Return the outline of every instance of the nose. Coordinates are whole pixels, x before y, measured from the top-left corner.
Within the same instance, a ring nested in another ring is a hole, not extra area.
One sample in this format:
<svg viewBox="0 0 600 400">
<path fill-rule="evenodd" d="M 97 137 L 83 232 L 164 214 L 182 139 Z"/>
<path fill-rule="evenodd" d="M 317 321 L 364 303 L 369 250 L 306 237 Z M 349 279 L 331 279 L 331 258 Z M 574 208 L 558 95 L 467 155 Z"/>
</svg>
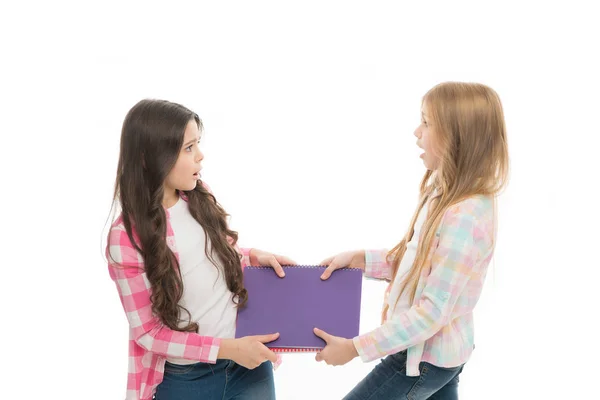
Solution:
<svg viewBox="0 0 600 400">
<path fill-rule="evenodd" d="M 415 136 L 419 139 L 420 139 L 422 134 L 421 133 L 420 127 L 416 128 L 414 132 L 414 136 Z"/>
<path fill-rule="evenodd" d="M 194 160 L 198 163 L 200 162 L 204 159 L 204 155 L 199 149 L 196 156 L 196 160 Z"/>
</svg>

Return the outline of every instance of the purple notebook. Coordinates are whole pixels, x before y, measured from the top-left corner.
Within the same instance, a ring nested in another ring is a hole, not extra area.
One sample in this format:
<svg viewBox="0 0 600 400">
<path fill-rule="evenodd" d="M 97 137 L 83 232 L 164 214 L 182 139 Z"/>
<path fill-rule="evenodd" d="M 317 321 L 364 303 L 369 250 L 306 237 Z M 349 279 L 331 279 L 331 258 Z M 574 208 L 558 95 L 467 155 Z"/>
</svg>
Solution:
<svg viewBox="0 0 600 400">
<path fill-rule="evenodd" d="M 249 266 L 244 269 L 244 284 L 249 293 L 246 307 L 238 310 L 236 338 L 251 335 L 259 335 L 279 332 L 281 336 L 276 340 L 265 345 L 275 351 L 316 351 L 325 347 L 325 342 L 314 334 L 313 328 L 317 327 L 332 335 L 348 338 L 352 338 L 358 335 L 359 331 L 362 279 L 362 270 L 346 268 L 335 271 L 327 281 L 319 279 L 326 267 L 321 266 L 283 266 L 286 276 L 280 279 L 271 267 L 253 267 Z"/>
</svg>

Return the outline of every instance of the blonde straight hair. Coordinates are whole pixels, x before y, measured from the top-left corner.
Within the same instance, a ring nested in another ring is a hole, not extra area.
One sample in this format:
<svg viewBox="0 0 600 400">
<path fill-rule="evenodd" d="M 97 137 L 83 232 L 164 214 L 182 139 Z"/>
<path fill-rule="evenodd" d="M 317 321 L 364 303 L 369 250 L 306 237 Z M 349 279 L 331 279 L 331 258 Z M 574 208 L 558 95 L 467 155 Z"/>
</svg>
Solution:
<svg viewBox="0 0 600 400">
<path fill-rule="evenodd" d="M 414 262 L 402 283 L 400 294 L 396 302 L 405 291 L 409 294 L 410 304 L 414 302 L 418 281 L 427 261 L 435 235 L 444 214 L 449 207 L 467 198 L 478 195 L 495 196 L 505 187 L 508 176 L 508 153 L 505 122 L 502 104 L 496 92 L 488 86 L 476 83 L 446 82 L 435 86 L 425 94 L 421 103 L 427 106 L 430 130 L 436 152 L 440 160 L 435 171 L 428 170 L 423 177 L 420 187 L 420 200 L 404 237 L 388 254 L 388 259 L 392 261 L 392 283 L 395 278 L 406 249 L 406 245 L 412 238 L 417 217 L 426 202 L 430 201 L 428 214 L 421 231 Z M 386 302 L 382 315 L 384 321 L 390 303 Z"/>
</svg>

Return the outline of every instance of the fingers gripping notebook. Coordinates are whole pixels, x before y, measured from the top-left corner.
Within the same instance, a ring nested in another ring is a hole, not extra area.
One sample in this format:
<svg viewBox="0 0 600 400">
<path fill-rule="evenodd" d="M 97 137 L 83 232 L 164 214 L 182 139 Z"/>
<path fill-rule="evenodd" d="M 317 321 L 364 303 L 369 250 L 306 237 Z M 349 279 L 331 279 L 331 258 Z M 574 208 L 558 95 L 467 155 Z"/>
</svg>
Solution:
<svg viewBox="0 0 600 400">
<path fill-rule="evenodd" d="M 325 282 L 319 278 L 324 270 L 325 266 L 284 266 L 285 278 L 279 278 L 271 267 L 253 267 L 249 266 L 244 269 L 244 284 L 248 292 L 248 300 L 245 307 L 238 310 L 236 338 L 253 335 L 260 335 L 280 332 L 279 339 L 264 345 L 276 352 L 307 352 L 320 350 L 327 344 L 312 331 L 316 327 L 332 335 L 351 339 L 359 334 L 361 293 L 362 289 L 362 270 L 347 268 L 336 270 Z"/>
</svg>

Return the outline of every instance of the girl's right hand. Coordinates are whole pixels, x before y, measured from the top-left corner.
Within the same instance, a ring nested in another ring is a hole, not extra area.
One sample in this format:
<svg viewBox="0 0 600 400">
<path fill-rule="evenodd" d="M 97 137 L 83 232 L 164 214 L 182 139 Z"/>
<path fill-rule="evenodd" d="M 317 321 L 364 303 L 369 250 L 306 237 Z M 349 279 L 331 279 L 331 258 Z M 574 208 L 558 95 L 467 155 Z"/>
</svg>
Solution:
<svg viewBox="0 0 600 400">
<path fill-rule="evenodd" d="M 263 362 L 268 360 L 274 363 L 277 361 L 277 355 L 263 344 L 276 340 L 279 336 L 279 332 L 274 334 L 265 335 L 247 336 L 236 339 L 222 339 L 218 357 L 232 360 L 238 364 L 248 369 L 253 369 L 261 365 Z"/>
<path fill-rule="evenodd" d="M 335 256 L 327 258 L 320 263 L 320 265 L 326 265 L 327 267 L 321 277 L 322 281 L 328 279 L 335 270 L 347 267 L 352 268 L 358 268 L 364 271 L 365 267 L 365 250 L 358 250 L 356 251 L 351 251 L 343 252 Z"/>
</svg>

